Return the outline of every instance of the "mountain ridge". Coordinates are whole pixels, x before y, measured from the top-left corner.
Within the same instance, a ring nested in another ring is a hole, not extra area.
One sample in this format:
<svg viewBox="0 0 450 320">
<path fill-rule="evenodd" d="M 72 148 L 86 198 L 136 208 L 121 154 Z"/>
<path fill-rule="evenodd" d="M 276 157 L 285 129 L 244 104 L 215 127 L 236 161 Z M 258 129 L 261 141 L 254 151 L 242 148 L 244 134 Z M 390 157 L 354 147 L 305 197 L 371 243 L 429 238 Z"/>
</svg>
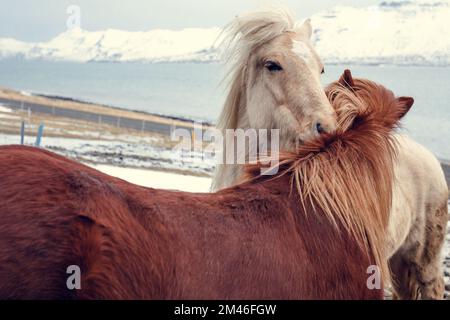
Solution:
<svg viewBox="0 0 450 320">
<path fill-rule="evenodd" d="M 450 65 L 450 0 L 412 0 L 410 1 L 383 1 L 379 5 L 361 8 L 345 6 L 337 6 L 329 10 L 311 16 L 314 29 L 313 41 L 319 54 L 326 63 L 388 64 L 405 65 Z M 172 30 L 156 29 L 148 31 L 131 32 L 114 29 L 109 29 L 102 31 L 87 31 L 80 29 L 72 29 L 62 33 L 47 42 L 28 43 L 9 38 L 0 38 L 0 58 L 16 57 L 35 60 L 90 62 L 94 61 L 105 62 L 212 62 L 220 59 L 220 51 L 216 42 L 222 30 L 218 27 L 210 28 L 187 28 L 176 31 Z"/>
</svg>

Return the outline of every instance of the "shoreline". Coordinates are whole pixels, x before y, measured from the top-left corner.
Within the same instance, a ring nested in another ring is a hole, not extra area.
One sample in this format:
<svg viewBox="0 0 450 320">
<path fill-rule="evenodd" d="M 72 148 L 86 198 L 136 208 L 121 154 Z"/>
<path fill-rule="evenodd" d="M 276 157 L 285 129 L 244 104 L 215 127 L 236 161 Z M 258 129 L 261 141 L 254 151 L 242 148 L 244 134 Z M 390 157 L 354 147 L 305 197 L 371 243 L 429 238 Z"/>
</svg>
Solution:
<svg viewBox="0 0 450 320">
<path fill-rule="evenodd" d="M 200 122 L 205 125 L 210 126 L 214 126 L 210 121 L 199 119 L 193 119 L 179 116 L 175 116 L 153 113 L 139 110 L 135 109 L 129 109 L 112 105 L 105 104 L 92 102 L 87 100 L 65 96 L 41 93 L 29 92 L 23 92 L 5 88 L 0 87 L 0 93 L 2 89 L 3 90 L 15 91 L 25 96 L 40 97 L 52 100 L 58 100 L 71 102 L 89 105 L 94 105 L 117 110 L 122 111 L 130 111 L 138 114 L 147 115 L 153 116 L 157 118 L 168 119 L 178 121 L 185 123 L 189 123 Z"/>
<path fill-rule="evenodd" d="M 82 101 L 75 98 L 55 96 L 40 94 L 27 94 L 14 90 L 0 87 L 0 103 L 17 111 L 43 113 L 58 116 L 77 119 L 100 124 L 107 124 L 123 128 L 132 129 L 143 132 L 154 132 L 169 135 L 174 128 L 182 128 L 193 131 L 194 129 L 195 120 L 186 119 L 179 117 L 158 115 L 142 111 L 130 110 L 117 107 Z M 212 123 L 202 122 L 205 127 L 211 127 Z"/>
</svg>

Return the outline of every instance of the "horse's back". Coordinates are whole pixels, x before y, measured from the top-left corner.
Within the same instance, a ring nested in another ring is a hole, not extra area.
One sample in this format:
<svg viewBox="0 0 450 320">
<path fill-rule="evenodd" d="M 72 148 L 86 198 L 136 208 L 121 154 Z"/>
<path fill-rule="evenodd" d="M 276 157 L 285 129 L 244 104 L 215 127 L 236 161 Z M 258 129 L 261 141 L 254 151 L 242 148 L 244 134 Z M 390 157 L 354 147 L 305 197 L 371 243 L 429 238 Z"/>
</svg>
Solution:
<svg viewBox="0 0 450 320">
<path fill-rule="evenodd" d="M 55 256 L 47 254 L 52 251 L 57 257 L 64 246 L 67 250 L 70 245 L 61 235 L 69 231 L 62 226 L 71 226 L 70 215 L 75 215 L 76 208 L 73 202 L 64 201 L 61 207 L 61 193 L 64 192 L 62 174 L 57 171 L 62 170 L 60 159 L 40 149 L 20 146 L 0 146 L 0 289 L 0 298 L 32 298 L 36 297 L 49 298 L 54 297 L 53 283 L 58 283 L 56 287 L 64 285 L 60 279 L 64 279 L 65 270 L 59 261 L 52 261 Z M 59 272 L 46 272 L 41 269 L 50 269 L 50 264 L 52 269 Z M 70 298 L 70 291 L 64 291 L 68 294 L 59 298 Z M 46 282 L 48 286 L 42 286 L 41 280 Z M 59 177 L 55 180 L 50 180 L 49 177 Z"/>
<path fill-rule="evenodd" d="M 137 284 L 130 286 L 125 284 L 125 279 L 108 279 L 108 270 L 112 275 L 121 273 L 116 269 L 141 255 L 142 262 L 146 260 L 145 245 L 134 246 L 129 250 L 117 250 L 116 242 L 144 241 L 138 237 L 134 240 L 128 230 L 133 229 L 139 234 L 140 224 L 130 217 L 127 201 L 127 187 L 134 188 L 120 180 L 108 176 L 88 167 L 50 152 L 36 148 L 17 146 L 2 146 L 0 150 L 0 298 L 58 298 L 67 299 L 84 297 L 111 298 L 146 297 Z M 83 290 L 68 290 L 66 280 L 70 275 L 65 272 L 70 265 L 79 266 L 83 275 Z M 111 222 L 123 220 L 122 225 Z M 123 290 L 125 286 L 129 287 L 127 293 Z M 98 283 L 108 284 L 102 286 Z"/>
</svg>

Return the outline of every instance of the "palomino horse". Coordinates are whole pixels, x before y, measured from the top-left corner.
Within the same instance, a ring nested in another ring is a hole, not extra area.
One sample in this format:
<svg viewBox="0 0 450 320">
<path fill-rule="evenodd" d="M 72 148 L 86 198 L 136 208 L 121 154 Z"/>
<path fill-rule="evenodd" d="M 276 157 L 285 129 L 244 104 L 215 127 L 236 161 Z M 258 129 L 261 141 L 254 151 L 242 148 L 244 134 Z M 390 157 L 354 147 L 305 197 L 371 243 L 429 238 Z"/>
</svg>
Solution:
<svg viewBox="0 0 450 320">
<path fill-rule="evenodd" d="M 391 257 L 390 265 L 395 297 L 402 299 L 443 299 L 444 283 L 440 257 L 446 234 L 448 189 L 443 171 L 438 160 L 426 149 L 406 136 L 398 134 L 395 137 L 398 148 L 397 160 L 394 169 L 395 177 L 393 189 L 393 201 L 389 224 L 388 253 Z M 365 81 L 352 78 L 350 71 L 346 70 L 338 83 L 349 89 L 356 91 Z M 336 89 L 336 84 L 332 84 L 327 90 L 331 92 Z"/>
<path fill-rule="evenodd" d="M 334 103 L 346 103 L 348 129 L 322 135 L 303 145 L 295 152 L 281 155 L 277 176 L 257 176 L 260 171 L 257 164 L 247 167 L 250 181 L 215 193 L 198 194 L 143 188 L 104 174 L 78 163 L 44 150 L 21 146 L 0 146 L 0 298 L 122 299 L 375 299 L 383 297 L 383 283 L 369 282 L 368 267 L 379 266 L 382 274 L 387 267 L 384 251 L 390 209 L 395 147 L 392 131 L 411 105 L 404 99 L 396 99 L 391 92 L 372 83 L 357 92 L 367 91 L 367 102 L 351 98 L 352 106 L 342 97 L 354 97 L 352 90 L 342 90 L 333 97 Z M 75 270 L 77 265 L 81 274 L 81 288 L 67 287 L 68 270 Z"/>
<path fill-rule="evenodd" d="M 281 150 L 293 150 L 299 142 L 308 140 L 323 132 L 332 131 L 335 127 L 335 114 L 321 86 L 320 76 L 323 71 L 323 65 L 310 42 L 312 30 L 309 19 L 299 26 L 295 25 L 292 15 L 287 10 L 279 9 L 277 10 L 255 12 L 236 18 L 226 30 L 227 38 L 225 42 L 229 59 L 235 62 L 230 70 L 230 89 L 222 112 L 218 121 L 217 128 L 225 134 L 225 129 L 270 129 L 279 129 L 279 145 Z M 213 191 L 230 185 L 242 172 L 243 165 L 234 165 L 235 163 L 217 166 L 212 186 Z M 259 146 L 251 144 L 245 152 L 245 157 Z M 227 140 L 226 149 L 234 150 L 234 143 Z M 271 146 L 270 135 L 268 139 Z"/>
</svg>

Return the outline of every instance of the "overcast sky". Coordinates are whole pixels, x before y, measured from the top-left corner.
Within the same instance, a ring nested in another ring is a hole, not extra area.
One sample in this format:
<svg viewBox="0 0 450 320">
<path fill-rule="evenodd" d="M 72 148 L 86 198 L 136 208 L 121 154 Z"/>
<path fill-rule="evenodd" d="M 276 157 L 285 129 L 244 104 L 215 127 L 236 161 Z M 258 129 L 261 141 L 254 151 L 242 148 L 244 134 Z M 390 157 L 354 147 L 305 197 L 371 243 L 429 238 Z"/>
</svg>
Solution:
<svg viewBox="0 0 450 320">
<path fill-rule="evenodd" d="M 377 4 L 382 0 L 279 0 L 275 1 L 265 0 L 111 0 L 0 0 L 0 37 L 10 37 L 27 41 L 42 41 L 47 40 L 66 30 L 67 8 L 71 5 L 78 5 L 81 10 L 81 28 L 88 30 L 103 30 L 109 28 L 137 31 L 149 30 L 155 28 L 179 29 L 186 27 L 202 27 L 223 26 L 234 16 L 240 12 L 259 8 L 261 6 L 280 3 L 288 6 L 293 9 L 299 19 L 338 5 L 364 6 Z"/>
</svg>

